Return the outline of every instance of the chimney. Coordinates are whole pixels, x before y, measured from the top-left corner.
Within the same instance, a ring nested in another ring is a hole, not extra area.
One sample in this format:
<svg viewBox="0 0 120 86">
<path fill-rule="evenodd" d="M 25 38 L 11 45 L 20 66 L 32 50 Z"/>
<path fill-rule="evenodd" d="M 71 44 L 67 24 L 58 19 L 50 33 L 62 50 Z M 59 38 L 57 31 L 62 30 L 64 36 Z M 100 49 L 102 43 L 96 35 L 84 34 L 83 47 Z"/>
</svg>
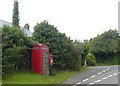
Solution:
<svg viewBox="0 0 120 86">
<path fill-rule="evenodd" d="M 30 27 L 28 23 L 26 23 L 24 27 L 24 29 L 25 29 L 29 30 L 29 26 Z"/>
</svg>

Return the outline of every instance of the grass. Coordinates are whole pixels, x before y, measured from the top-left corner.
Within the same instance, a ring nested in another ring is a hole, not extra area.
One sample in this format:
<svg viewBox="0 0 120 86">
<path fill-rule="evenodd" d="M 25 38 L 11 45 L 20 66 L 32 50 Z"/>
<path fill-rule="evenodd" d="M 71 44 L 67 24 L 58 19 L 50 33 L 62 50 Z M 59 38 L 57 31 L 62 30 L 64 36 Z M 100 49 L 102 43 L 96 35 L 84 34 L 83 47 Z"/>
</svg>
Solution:
<svg viewBox="0 0 120 86">
<path fill-rule="evenodd" d="M 5 84 L 61 84 L 62 83 L 73 75 L 76 75 L 74 74 L 79 73 L 76 71 L 61 71 L 56 73 L 56 75 L 52 76 L 47 76 L 49 77 L 42 76 L 38 74 L 32 73 L 34 72 L 27 71 L 25 72 L 15 72 L 13 75 L 12 73 L 6 74 L 5 75 L 3 78 L 3 79 L 2 83 Z M 81 70 L 78 72 L 81 72 L 85 71 L 87 68 L 88 67 L 83 67 L 85 68 L 81 68 Z"/>
<path fill-rule="evenodd" d="M 57 84 L 61 83 L 66 80 L 71 76 L 77 72 L 71 71 L 60 71 L 62 72 L 58 72 L 56 75 L 52 76 L 47 76 L 49 77 L 42 76 L 38 74 L 35 74 L 31 72 L 17 72 L 14 74 L 6 74 L 4 78 L 3 77 L 3 82 L 1 83 L 6 84 Z"/>
<path fill-rule="evenodd" d="M 80 72 L 85 72 L 83 71 L 87 70 L 87 67 L 84 67 L 80 69 Z"/>
<path fill-rule="evenodd" d="M 108 66 L 108 64 L 102 63 L 97 63 L 96 66 Z"/>
<path fill-rule="evenodd" d="M 107 66 L 116 65 L 120 65 L 118 64 L 107 63 L 97 63 L 96 66 Z"/>
</svg>

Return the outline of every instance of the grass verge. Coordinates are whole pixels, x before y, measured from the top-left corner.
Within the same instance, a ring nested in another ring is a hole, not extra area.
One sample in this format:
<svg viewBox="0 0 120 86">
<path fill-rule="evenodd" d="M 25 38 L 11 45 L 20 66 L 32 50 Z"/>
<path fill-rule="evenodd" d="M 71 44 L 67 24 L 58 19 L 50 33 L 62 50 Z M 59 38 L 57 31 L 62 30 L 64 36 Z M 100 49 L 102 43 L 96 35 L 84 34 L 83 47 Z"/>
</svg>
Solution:
<svg viewBox="0 0 120 86">
<path fill-rule="evenodd" d="M 64 82 L 64 81 L 68 79 L 72 76 L 78 73 L 78 72 L 82 72 L 86 70 L 87 68 L 88 67 L 84 67 L 79 70 L 81 71 L 61 71 L 56 73 L 56 75 L 52 76 L 47 76 L 49 77 L 42 76 L 38 74 L 36 74 L 32 72 L 28 71 L 22 72 L 16 72 L 12 74 L 13 73 L 6 74 L 4 75 L 2 83 L 5 84 L 60 84 Z"/>
<path fill-rule="evenodd" d="M 81 67 L 80 72 L 83 72 L 88 69 L 87 66 L 82 68 Z"/>
<path fill-rule="evenodd" d="M 96 66 L 110 66 L 114 65 L 118 65 L 120 64 L 116 64 L 104 63 L 97 63 Z"/>
<path fill-rule="evenodd" d="M 62 72 L 58 72 L 56 75 L 52 76 L 47 76 L 49 77 L 42 76 L 38 74 L 34 74 L 33 72 L 17 72 L 13 74 L 6 74 L 3 78 L 3 79 L 2 83 L 5 84 L 59 84 L 63 82 L 76 73 L 75 71 L 60 71 Z"/>
</svg>

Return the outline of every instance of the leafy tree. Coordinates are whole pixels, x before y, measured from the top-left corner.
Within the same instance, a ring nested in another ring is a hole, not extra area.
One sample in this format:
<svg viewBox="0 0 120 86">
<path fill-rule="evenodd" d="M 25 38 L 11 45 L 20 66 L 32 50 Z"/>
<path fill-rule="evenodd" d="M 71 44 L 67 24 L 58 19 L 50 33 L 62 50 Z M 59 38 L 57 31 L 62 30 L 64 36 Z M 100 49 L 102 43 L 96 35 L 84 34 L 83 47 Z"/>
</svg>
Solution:
<svg viewBox="0 0 120 86">
<path fill-rule="evenodd" d="M 95 55 L 98 62 L 105 62 L 105 61 L 113 59 L 113 56 L 118 54 L 119 49 L 118 48 L 118 31 L 116 30 L 110 30 L 103 33 L 104 34 L 99 35 L 91 40 L 90 43 L 90 48 L 89 52 L 91 52 Z"/>
<path fill-rule="evenodd" d="M 19 4 L 17 0 L 14 0 L 14 6 L 12 19 L 12 25 L 15 26 L 19 26 L 19 5 L 18 7 Z"/>
<path fill-rule="evenodd" d="M 29 69 L 30 67 L 30 63 L 31 57 L 30 59 L 31 53 L 31 48 L 34 42 L 29 38 L 17 27 L 11 27 L 5 26 L 1 29 L 3 30 L 2 37 L 3 38 L 2 41 L 2 51 L 3 51 L 2 55 L 2 59 L 3 71 L 8 71 L 10 68 L 10 70 L 14 70 L 18 69 L 16 70 L 23 69 Z"/>
<path fill-rule="evenodd" d="M 94 55 L 90 53 L 89 52 L 86 56 L 85 60 L 87 61 L 87 65 L 90 66 L 95 66 L 96 64 L 96 59 Z"/>
<path fill-rule="evenodd" d="M 73 50 L 77 52 L 74 52 L 75 55 L 72 56 L 75 56 L 80 59 L 77 61 L 80 61 L 80 64 L 77 64 L 82 66 L 80 67 L 82 67 L 84 63 L 85 54 L 86 52 L 85 51 L 86 47 L 85 49 L 85 43 L 83 42 L 81 42 L 77 40 L 75 40 L 74 45 L 73 49 L 74 48 Z"/>
<path fill-rule="evenodd" d="M 71 62 L 77 59 L 73 57 L 75 56 L 72 56 L 73 51 L 72 51 L 74 46 L 73 45 L 72 40 L 68 37 L 64 34 L 66 33 L 60 33 L 57 29 L 57 28 L 52 25 L 51 25 L 46 21 L 44 21 L 40 23 L 37 23 L 37 25 L 35 25 L 33 35 L 33 39 L 39 42 L 40 43 L 44 44 L 48 46 L 49 46 L 50 51 L 54 56 L 54 65 L 53 65 L 55 69 L 60 70 L 73 69 L 73 64 Z"/>
</svg>

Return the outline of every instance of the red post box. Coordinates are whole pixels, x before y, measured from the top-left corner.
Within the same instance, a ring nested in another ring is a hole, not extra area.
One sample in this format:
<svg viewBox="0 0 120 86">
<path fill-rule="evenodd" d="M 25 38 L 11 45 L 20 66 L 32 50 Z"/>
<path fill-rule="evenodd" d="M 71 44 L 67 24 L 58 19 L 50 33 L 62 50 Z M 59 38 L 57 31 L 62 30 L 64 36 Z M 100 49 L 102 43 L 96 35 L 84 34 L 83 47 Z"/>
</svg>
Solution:
<svg viewBox="0 0 120 86">
<path fill-rule="evenodd" d="M 36 73 L 38 73 L 42 75 L 44 74 L 45 75 L 49 75 L 49 49 L 46 45 L 42 44 L 37 44 L 33 46 L 32 49 L 32 58 L 31 62 L 32 70 Z"/>
<path fill-rule="evenodd" d="M 49 54 L 49 64 L 52 65 L 53 65 L 53 54 Z"/>
</svg>

